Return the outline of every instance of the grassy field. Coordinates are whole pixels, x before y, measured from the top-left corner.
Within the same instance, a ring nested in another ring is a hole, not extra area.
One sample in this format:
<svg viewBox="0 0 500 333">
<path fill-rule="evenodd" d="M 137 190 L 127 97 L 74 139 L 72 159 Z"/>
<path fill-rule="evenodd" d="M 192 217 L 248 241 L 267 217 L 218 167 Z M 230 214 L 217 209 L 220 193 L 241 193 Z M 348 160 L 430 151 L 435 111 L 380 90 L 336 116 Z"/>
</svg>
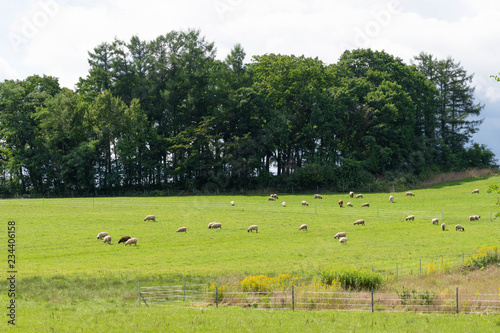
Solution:
<svg viewBox="0 0 500 333">
<path fill-rule="evenodd" d="M 204 310 L 175 308 L 146 310 L 137 308 L 137 280 L 149 285 L 177 283 L 185 279 L 194 282 L 209 283 L 225 277 L 237 279 L 260 274 L 272 276 L 284 273 L 305 277 L 315 276 L 320 270 L 335 267 L 363 267 L 393 274 L 397 264 L 402 276 L 419 273 L 421 261 L 424 269 L 431 263 L 458 264 L 476 249 L 485 246 L 498 246 L 500 242 L 500 221 L 490 220 L 500 209 L 496 204 L 497 197 L 486 193 L 489 185 L 500 183 L 500 176 L 455 182 L 414 190 L 415 197 L 408 197 L 403 193 L 391 193 L 395 198 L 394 203 L 388 203 L 388 193 L 364 193 L 364 199 L 350 199 L 346 193 L 323 194 L 323 200 L 313 199 L 313 195 L 280 195 L 276 202 L 268 201 L 266 196 L 197 196 L 138 198 L 16 199 L 0 200 L 0 220 L 5 226 L 1 238 L 5 248 L 4 271 L 7 275 L 7 221 L 16 221 L 16 297 L 19 304 L 18 328 L 36 331 L 46 329 L 76 331 L 76 327 L 107 327 L 100 318 L 104 318 L 112 329 L 127 321 L 127 327 L 140 331 L 154 331 L 162 327 L 174 331 L 219 331 L 226 327 L 233 331 L 259 331 L 259 325 L 268 325 L 275 331 L 290 331 L 290 327 L 313 331 L 324 331 L 350 321 L 349 330 L 389 330 L 422 331 L 426 327 L 448 327 L 454 323 L 465 332 L 484 324 L 484 332 L 499 328 L 500 320 L 473 316 L 444 316 L 397 314 L 358 314 L 322 312 L 306 312 L 295 314 L 277 312 L 210 309 Z M 499 293 L 500 281 L 498 277 L 482 287 L 480 291 Z M 126 235 L 138 238 L 138 246 L 117 245 L 118 238 Z M 112 236 L 114 245 L 103 244 L 95 235 L 105 230 Z M 332 236 L 339 231 L 347 231 L 348 243 L 342 246 Z M 207 224 L 213 221 L 222 222 L 222 230 L 208 230 Z M 447 224 L 446 232 L 431 223 L 433 217 Z M 338 208 L 338 199 L 352 202 L 354 207 Z M 253 224 L 259 225 L 259 233 L 247 233 L 247 227 Z M 147 214 L 156 214 L 156 222 L 143 222 Z M 469 222 L 468 215 L 481 215 L 480 221 Z M 353 226 L 356 219 L 365 219 L 366 226 Z M 0 297 L 1 304 L 9 304 L 5 291 Z M 180 226 L 187 226 L 187 233 L 175 233 Z M 465 227 L 465 232 L 454 231 L 457 223 Z M 308 224 L 308 231 L 297 230 L 302 223 Z M 404 221 L 409 214 L 415 215 L 415 221 Z M 0 285 L 3 290 L 9 289 L 4 280 Z M 481 190 L 479 194 L 470 194 L 475 187 Z M 310 206 L 301 206 L 301 200 L 307 200 Z M 360 207 L 363 202 L 370 203 L 370 207 Z M 181 323 L 170 316 L 182 318 Z M 228 203 L 235 200 L 235 207 Z"/>
</svg>

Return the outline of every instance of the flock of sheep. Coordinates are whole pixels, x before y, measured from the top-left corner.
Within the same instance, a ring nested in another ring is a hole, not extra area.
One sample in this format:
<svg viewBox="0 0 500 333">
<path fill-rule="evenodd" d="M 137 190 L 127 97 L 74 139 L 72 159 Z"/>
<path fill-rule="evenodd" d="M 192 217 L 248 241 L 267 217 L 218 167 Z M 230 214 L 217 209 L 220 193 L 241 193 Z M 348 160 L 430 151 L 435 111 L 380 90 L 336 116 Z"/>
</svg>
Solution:
<svg viewBox="0 0 500 333">
<path fill-rule="evenodd" d="M 123 243 L 127 246 L 132 244 L 137 245 L 137 238 L 132 238 L 129 236 L 122 236 L 118 242 L 118 244 Z M 111 244 L 111 236 L 106 232 L 99 232 L 96 239 L 102 239 L 103 243 Z M 335 234 L 334 239 L 338 238 L 340 244 L 346 244 L 347 242 L 346 232 L 339 232 Z M 208 225 L 208 229 L 222 229 L 222 224 L 217 222 L 210 222 Z M 247 232 L 254 232 L 258 233 L 258 225 L 252 225 L 248 227 Z M 155 215 L 147 215 L 144 219 L 144 221 L 155 221 L 156 219 Z M 350 191 L 349 197 L 358 199 L 363 198 L 363 194 L 358 194 L 354 197 L 354 192 Z M 268 198 L 269 201 L 275 201 L 279 198 L 277 194 L 271 194 Z M 480 216 L 478 215 L 469 215 L 469 221 L 479 220 Z M 464 227 L 458 223 L 455 227 L 455 231 L 465 231 Z M 354 225 L 365 225 L 365 221 L 362 219 L 354 221 Z M 176 232 L 182 232 L 187 233 L 187 227 L 179 227 Z M 410 215 L 404 220 L 409 221 L 414 221 L 416 216 Z M 307 224 L 302 224 L 298 229 L 307 231 Z M 323 199 L 322 194 L 314 194 L 314 199 Z M 430 221 L 434 224 L 439 224 L 438 218 L 434 218 Z M 394 196 L 390 194 L 389 199 L 389 203 L 394 203 Z M 309 206 L 307 201 L 304 200 L 300 202 L 302 206 Z M 406 192 L 406 196 L 415 196 L 414 192 Z M 343 200 L 339 200 L 338 203 L 339 207 L 343 208 Z M 441 223 L 441 229 L 444 231 L 446 227 L 445 223 Z M 369 203 L 363 203 L 360 207 L 369 207 Z M 479 189 L 474 189 L 471 194 L 479 193 Z M 352 202 L 347 202 L 347 207 L 353 207 Z M 282 202 L 282 206 L 286 208 L 286 202 Z M 234 206 L 235 202 L 231 200 L 230 205 Z"/>
</svg>

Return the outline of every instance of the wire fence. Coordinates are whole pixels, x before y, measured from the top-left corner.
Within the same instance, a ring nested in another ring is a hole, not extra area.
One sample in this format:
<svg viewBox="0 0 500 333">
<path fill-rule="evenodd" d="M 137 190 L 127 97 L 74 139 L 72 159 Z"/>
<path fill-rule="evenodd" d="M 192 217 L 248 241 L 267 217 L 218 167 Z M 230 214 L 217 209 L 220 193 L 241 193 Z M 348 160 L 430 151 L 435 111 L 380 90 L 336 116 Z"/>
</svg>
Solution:
<svg viewBox="0 0 500 333">
<path fill-rule="evenodd" d="M 403 291 L 398 293 L 371 292 L 319 291 L 317 286 L 295 286 L 282 290 L 266 292 L 252 292 L 226 291 L 223 286 L 219 287 L 201 284 L 195 285 L 161 286 L 142 286 L 138 283 L 138 290 L 139 305 L 151 306 L 181 304 L 188 307 L 229 307 L 253 309 L 312 310 L 333 310 L 379 312 L 395 312 L 464 313 L 500 313 L 500 294 L 461 294 L 457 287 L 454 293 L 448 293 Z"/>
</svg>

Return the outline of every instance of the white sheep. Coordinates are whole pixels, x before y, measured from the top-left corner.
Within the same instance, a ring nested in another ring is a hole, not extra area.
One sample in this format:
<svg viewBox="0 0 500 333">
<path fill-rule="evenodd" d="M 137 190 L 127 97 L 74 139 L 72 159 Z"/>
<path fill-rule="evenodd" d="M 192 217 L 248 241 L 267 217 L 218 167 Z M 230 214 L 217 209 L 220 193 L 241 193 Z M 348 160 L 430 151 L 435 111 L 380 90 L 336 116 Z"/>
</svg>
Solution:
<svg viewBox="0 0 500 333">
<path fill-rule="evenodd" d="M 478 215 L 471 215 L 473 216 L 469 216 L 469 221 L 479 220 L 480 216 Z"/>
<path fill-rule="evenodd" d="M 474 189 L 473 191 L 472 189 L 472 194 L 477 193 L 479 193 L 479 189 Z"/>
<path fill-rule="evenodd" d="M 354 197 L 354 192 L 350 191 L 352 192 L 349 192 L 349 197 L 352 198 Z"/>
<path fill-rule="evenodd" d="M 432 220 L 432 224 L 436 224 L 437 225 L 439 220 L 437 219 L 439 218 L 433 218 Z"/>
<path fill-rule="evenodd" d="M 107 235 L 103 238 L 103 243 L 106 243 L 111 244 L 111 236 Z"/>
<path fill-rule="evenodd" d="M 137 243 L 138 239 L 136 238 L 131 238 L 125 242 L 125 246 L 130 245 L 132 244 L 137 245 Z"/>
<path fill-rule="evenodd" d="M 416 195 L 412 192 L 406 192 L 406 196 L 414 196 Z"/>
<path fill-rule="evenodd" d="M 187 233 L 187 227 L 181 227 L 175 232 L 183 232 Z"/>
<path fill-rule="evenodd" d="M 355 221 L 353 225 L 365 225 L 365 221 L 362 219 Z"/>
<path fill-rule="evenodd" d="M 363 194 L 357 194 L 355 198 L 358 199 L 359 198 L 363 198 Z"/>
<path fill-rule="evenodd" d="M 251 225 L 247 230 L 247 232 L 253 232 L 255 230 L 258 234 L 258 226 L 256 225 Z"/>
<path fill-rule="evenodd" d="M 268 196 L 268 201 L 275 201 L 276 199 L 274 197 L 270 196 L 269 198 Z"/>
<path fill-rule="evenodd" d="M 415 217 L 414 215 L 410 215 L 406 217 L 406 221 L 410 220 L 413 221 L 414 221 Z"/>
<path fill-rule="evenodd" d="M 364 203 L 360 206 L 363 207 L 369 207 L 370 204 L 368 203 Z"/>
<path fill-rule="evenodd" d="M 335 234 L 334 238 L 338 238 L 340 239 L 342 237 L 346 237 L 346 232 L 339 232 Z"/>
<path fill-rule="evenodd" d="M 144 221 L 151 221 L 149 220 L 155 221 L 155 215 L 147 215 L 144 219 Z"/>
<path fill-rule="evenodd" d="M 99 234 L 98 232 L 97 239 L 101 239 L 108 235 L 108 232 L 100 232 Z"/>
<path fill-rule="evenodd" d="M 446 227 L 445 223 L 443 223 L 441 224 L 441 228 L 443 231 L 447 228 Z"/>
<path fill-rule="evenodd" d="M 286 207 L 286 202 L 282 202 L 282 206 L 285 207 Z"/>
<path fill-rule="evenodd" d="M 390 197 L 389 195 L 389 202 L 393 203 L 394 198 L 395 197 L 391 195 Z"/>
<path fill-rule="evenodd" d="M 308 206 L 308 202 L 306 201 L 301 201 L 302 206 Z"/>
<path fill-rule="evenodd" d="M 306 224 L 302 224 L 299 228 L 299 230 L 306 230 L 307 232 L 307 225 Z"/>
<path fill-rule="evenodd" d="M 213 229 L 222 228 L 222 224 L 217 222 L 212 222 L 211 227 L 209 224 L 209 228 Z"/>
<path fill-rule="evenodd" d="M 340 245 L 341 244 L 343 244 L 347 243 L 347 240 L 349 240 L 345 237 L 341 237 L 339 240 Z"/>
<path fill-rule="evenodd" d="M 278 198 L 277 194 L 272 194 L 269 196 L 275 199 L 279 199 Z"/>
<path fill-rule="evenodd" d="M 349 202 L 345 205 L 352 207 L 353 207 L 353 204 L 350 202 Z"/>
<path fill-rule="evenodd" d="M 208 228 L 211 229 L 213 224 L 217 222 L 211 222 L 208 224 Z"/>
<path fill-rule="evenodd" d="M 315 194 L 314 197 L 314 199 L 322 199 L 322 195 L 318 194 Z"/>
<path fill-rule="evenodd" d="M 460 230 L 464 231 L 464 227 L 459 224 L 458 223 L 455 227 L 455 228 L 456 231 Z"/>
<path fill-rule="evenodd" d="M 231 206 L 234 206 L 236 204 L 234 203 L 236 202 L 232 201 L 230 202 Z"/>
</svg>

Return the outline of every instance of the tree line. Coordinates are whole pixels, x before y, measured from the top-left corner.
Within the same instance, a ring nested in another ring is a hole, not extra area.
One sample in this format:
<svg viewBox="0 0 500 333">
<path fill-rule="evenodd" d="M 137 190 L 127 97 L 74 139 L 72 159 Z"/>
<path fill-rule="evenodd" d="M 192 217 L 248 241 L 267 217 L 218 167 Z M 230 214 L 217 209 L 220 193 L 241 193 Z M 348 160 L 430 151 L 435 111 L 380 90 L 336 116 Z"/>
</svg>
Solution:
<svg viewBox="0 0 500 333">
<path fill-rule="evenodd" d="M 336 64 L 327 64 L 318 59 L 292 55 L 270 54 L 253 56 L 250 63 L 245 63 L 246 55 L 242 46 L 237 43 L 224 60 L 217 60 L 215 44 L 206 40 L 198 30 L 174 31 L 148 42 L 134 36 L 127 42 L 118 39 L 100 44 L 88 53 L 89 73 L 76 84 L 74 90 L 60 87 L 57 77 L 32 75 L 24 80 L 0 82 L 0 194 L 63 194 L 73 190 L 81 194 L 106 193 L 118 190 L 131 191 L 178 189 L 247 189 L 290 185 L 300 187 L 335 186 L 341 178 L 343 186 L 358 187 L 376 180 L 399 181 L 434 172 L 490 166 L 495 162 L 493 153 L 484 145 L 469 142 L 483 120 L 470 119 L 479 116 L 483 106 L 475 101 L 471 75 L 451 58 L 440 60 L 422 52 L 409 64 L 383 51 L 361 49 L 344 52 Z"/>
</svg>

